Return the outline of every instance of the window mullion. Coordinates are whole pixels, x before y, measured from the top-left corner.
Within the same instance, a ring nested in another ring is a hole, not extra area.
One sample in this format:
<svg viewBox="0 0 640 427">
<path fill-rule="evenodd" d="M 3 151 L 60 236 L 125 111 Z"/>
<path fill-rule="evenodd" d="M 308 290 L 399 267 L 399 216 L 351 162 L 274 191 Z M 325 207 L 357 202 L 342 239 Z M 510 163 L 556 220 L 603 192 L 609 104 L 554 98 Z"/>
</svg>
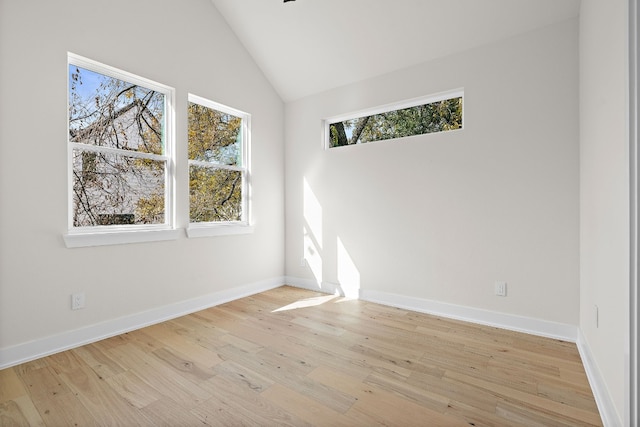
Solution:
<svg viewBox="0 0 640 427">
<path fill-rule="evenodd" d="M 189 94 L 188 114 L 189 134 L 189 150 L 188 159 L 190 178 L 190 230 L 199 230 L 197 235 L 209 235 L 209 232 L 199 233 L 205 229 L 233 229 L 235 233 L 237 226 L 249 228 L 248 158 L 250 127 L 250 115 L 243 112 L 194 95 Z M 194 233 L 188 232 L 189 237 L 195 237 Z M 230 224 L 234 224 L 231 228 L 227 228 Z"/>
<path fill-rule="evenodd" d="M 69 135 L 67 139 L 69 168 L 69 234 L 72 241 L 65 240 L 69 247 L 100 245 L 104 236 L 109 235 L 109 243 L 125 243 L 175 237 L 175 233 L 164 233 L 175 229 L 175 208 L 174 187 L 175 161 L 173 123 L 173 105 L 174 89 L 118 69 L 68 53 L 68 115 Z"/>
<path fill-rule="evenodd" d="M 73 143 L 72 141 L 71 146 L 74 150 L 87 151 L 109 154 L 115 154 L 123 156 L 143 159 L 161 161 L 167 161 L 169 158 L 169 156 L 143 152 L 113 148 L 110 147 L 98 146 L 80 143 Z"/>
<path fill-rule="evenodd" d="M 195 160 L 189 160 L 189 165 L 190 165 L 215 169 L 223 169 L 233 171 L 241 172 L 245 172 L 245 168 L 231 165 L 227 165 L 208 162 L 199 161 Z"/>
</svg>

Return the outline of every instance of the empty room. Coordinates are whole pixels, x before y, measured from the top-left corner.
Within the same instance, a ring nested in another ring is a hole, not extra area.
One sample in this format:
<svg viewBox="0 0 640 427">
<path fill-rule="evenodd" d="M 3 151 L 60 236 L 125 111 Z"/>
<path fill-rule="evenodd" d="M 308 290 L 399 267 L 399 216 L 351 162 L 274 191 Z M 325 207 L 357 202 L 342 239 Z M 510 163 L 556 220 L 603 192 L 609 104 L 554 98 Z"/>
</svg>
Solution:
<svg viewBox="0 0 640 427">
<path fill-rule="evenodd" d="M 635 0 L 0 0 L 0 425 L 335 426 L 637 426 L 637 14 Z"/>
</svg>

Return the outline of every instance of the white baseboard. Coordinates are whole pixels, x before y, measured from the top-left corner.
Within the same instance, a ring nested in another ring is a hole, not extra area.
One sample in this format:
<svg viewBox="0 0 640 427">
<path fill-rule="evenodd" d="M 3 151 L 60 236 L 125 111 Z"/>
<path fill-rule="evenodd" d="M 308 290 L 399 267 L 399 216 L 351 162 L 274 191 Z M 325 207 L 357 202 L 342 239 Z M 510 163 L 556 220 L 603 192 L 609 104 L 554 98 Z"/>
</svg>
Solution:
<svg viewBox="0 0 640 427">
<path fill-rule="evenodd" d="M 241 286 L 192 299 L 92 325 L 55 335 L 13 346 L 0 349 L 0 369 L 9 367 L 107 338 L 198 311 L 281 286 L 285 283 L 283 277 L 274 278 Z"/>
<path fill-rule="evenodd" d="M 319 283 L 313 280 L 287 276 L 274 278 L 214 293 L 193 299 L 108 321 L 10 347 L 0 348 L 0 369 L 6 368 L 90 343 L 185 315 L 261 292 L 276 288 L 284 284 L 330 294 L 345 294 L 339 285 L 325 282 Z M 616 427 L 622 425 L 596 363 L 584 337 L 576 326 L 462 306 L 384 292 L 361 290 L 359 298 L 363 300 L 424 313 L 557 339 L 576 342 L 605 427 Z"/>
<path fill-rule="evenodd" d="M 284 284 L 308 290 L 320 292 L 328 294 L 338 294 L 343 295 L 340 287 L 341 286 L 326 282 L 319 283 L 316 281 L 311 279 L 307 279 L 290 276 L 287 276 L 283 279 L 285 280 Z"/>
<path fill-rule="evenodd" d="M 577 326 L 485 310 L 435 301 L 383 292 L 375 291 L 361 290 L 359 298 L 363 300 L 414 311 L 480 324 L 541 336 L 568 341 L 576 343 L 579 352 L 603 422 L 605 427 L 622 427 L 623 423 L 619 418 L 612 400 L 584 336 Z M 288 285 L 331 294 L 343 294 L 339 285 L 324 282 L 320 284 L 312 280 L 297 278 L 288 276 L 284 279 Z"/>
<path fill-rule="evenodd" d="M 479 324 L 572 342 L 577 342 L 577 326 L 521 316 L 441 302 L 419 298 L 371 290 L 360 290 L 358 299 L 395 307 L 439 316 Z M 298 287 L 331 294 L 344 294 L 339 285 L 325 282 L 319 284 L 315 281 L 288 276 L 285 279 L 287 284 Z"/>
<path fill-rule="evenodd" d="M 619 417 L 616 410 L 607 387 L 603 379 L 597 364 L 588 344 L 581 330 L 578 330 L 577 345 L 586 373 L 590 385 L 602 420 L 605 427 L 623 427 L 623 422 Z"/>
</svg>

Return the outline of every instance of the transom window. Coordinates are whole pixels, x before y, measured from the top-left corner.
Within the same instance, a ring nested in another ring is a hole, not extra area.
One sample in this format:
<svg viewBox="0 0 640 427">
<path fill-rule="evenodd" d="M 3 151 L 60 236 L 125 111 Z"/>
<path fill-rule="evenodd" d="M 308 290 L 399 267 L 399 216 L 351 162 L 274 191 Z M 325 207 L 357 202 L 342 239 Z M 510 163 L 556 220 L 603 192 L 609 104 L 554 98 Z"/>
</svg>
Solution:
<svg viewBox="0 0 640 427">
<path fill-rule="evenodd" d="M 173 142 L 171 136 L 171 107 L 173 92 L 171 88 L 114 68 L 69 53 L 68 62 L 68 128 L 70 183 L 70 206 L 69 225 L 70 231 L 87 232 L 141 229 L 173 229 Z"/>
<path fill-rule="evenodd" d="M 456 91 L 404 102 L 325 120 L 326 145 L 331 148 L 406 137 L 430 133 L 446 131 L 463 128 L 463 95 L 461 91 Z"/>
<path fill-rule="evenodd" d="M 190 223 L 203 225 L 222 224 L 248 225 L 248 146 L 250 115 L 215 102 L 190 94 L 188 108 L 188 151 L 189 161 Z"/>
</svg>

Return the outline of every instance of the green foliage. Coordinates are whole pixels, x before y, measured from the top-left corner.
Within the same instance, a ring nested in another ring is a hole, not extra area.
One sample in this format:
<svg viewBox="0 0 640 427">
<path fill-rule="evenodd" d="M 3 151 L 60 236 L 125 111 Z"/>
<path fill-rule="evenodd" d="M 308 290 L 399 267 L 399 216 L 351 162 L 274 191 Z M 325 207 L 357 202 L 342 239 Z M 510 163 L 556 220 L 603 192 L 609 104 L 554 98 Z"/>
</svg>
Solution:
<svg viewBox="0 0 640 427">
<path fill-rule="evenodd" d="M 139 199 L 136 205 L 135 214 L 136 221 L 139 223 L 148 224 L 161 223 L 164 221 L 165 201 L 164 193 L 157 192 L 148 197 L 143 197 Z"/>
<path fill-rule="evenodd" d="M 241 139 L 242 119 L 195 103 L 189 103 L 188 112 L 188 137 L 189 159 L 205 163 L 207 165 L 190 165 L 190 222 L 197 222 L 240 221 L 242 217 L 242 198 L 243 176 L 241 170 L 231 170 L 219 166 L 242 167 Z"/>
<path fill-rule="evenodd" d="M 163 161 L 136 158 L 126 154 L 132 151 L 159 154 L 164 152 L 163 128 L 164 114 L 164 95 L 146 88 L 72 65 L 69 68 L 69 141 L 82 145 L 74 149 L 73 166 L 73 226 L 119 225 L 126 224 L 156 224 L 164 222 L 164 165 Z M 102 147 L 118 150 L 119 154 L 103 151 Z M 91 88 L 84 86 L 85 79 L 94 83 Z"/>
<path fill-rule="evenodd" d="M 424 134 L 462 128 L 462 97 L 459 97 L 436 102 L 398 110 L 391 111 L 361 118 L 330 124 L 330 141 L 331 147 L 349 145 Z"/>
<path fill-rule="evenodd" d="M 242 119 L 195 103 L 189 103 L 188 110 L 188 154 L 190 160 L 230 165 L 240 165 L 241 146 L 240 142 L 242 123 Z"/>
<path fill-rule="evenodd" d="M 205 167 L 190 166 L 190 222 L 240 221 L 242 216 L 242 172 L 223 169 L 217 169 Z"/>
</svg>

